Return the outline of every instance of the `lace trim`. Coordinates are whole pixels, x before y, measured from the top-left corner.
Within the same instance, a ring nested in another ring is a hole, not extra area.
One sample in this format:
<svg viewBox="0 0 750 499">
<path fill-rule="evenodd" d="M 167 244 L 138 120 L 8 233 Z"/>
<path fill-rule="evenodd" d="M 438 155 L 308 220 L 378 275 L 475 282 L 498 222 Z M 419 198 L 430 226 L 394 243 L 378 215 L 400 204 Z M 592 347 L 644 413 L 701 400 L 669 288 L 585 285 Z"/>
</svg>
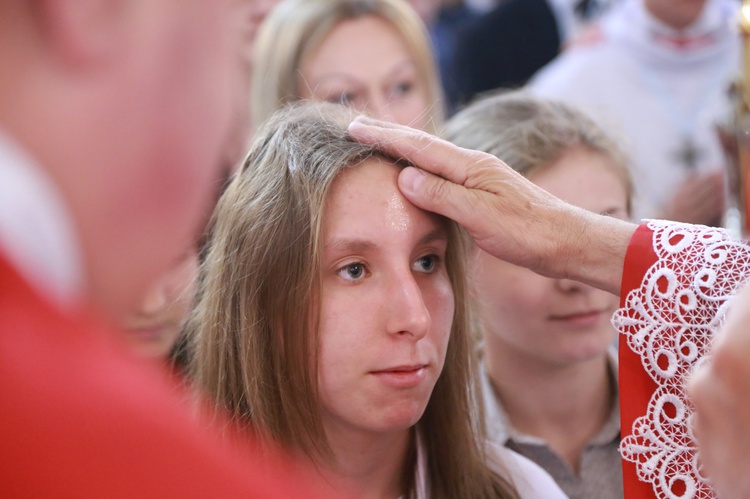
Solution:
<svg viewBox="0 0 750 499">
<path fill-rule="evenodd" d="M 645 370 L 657 386 L 649 401 L 646 414 L 633 421 L 632 433 L 621 440 L 620 451 L 625 460 L 635 463 L 639 480 L 652 484 L 656 498 L 673 499 L 711 498 L 715 496 L 705 477 L 701 475 L 698 457 L 691 431 L 692 408 L 687 399 L 684 384 L 690 373 L 710 348 L 714 334 L 725 319 L 728 301 L 742 285 L 750 274 L 750 247 L 741 242 L 733 240 L 721 229 L 651 220 L 647 225 L 653 232 L 653 248 L 659 260 L 647 271 L 640 287 L 628 294 L 625 307 L 616 311 L 612 321 L 619 333 L 625 335 L 630 349 L 640 356 Z"/>
</svg>

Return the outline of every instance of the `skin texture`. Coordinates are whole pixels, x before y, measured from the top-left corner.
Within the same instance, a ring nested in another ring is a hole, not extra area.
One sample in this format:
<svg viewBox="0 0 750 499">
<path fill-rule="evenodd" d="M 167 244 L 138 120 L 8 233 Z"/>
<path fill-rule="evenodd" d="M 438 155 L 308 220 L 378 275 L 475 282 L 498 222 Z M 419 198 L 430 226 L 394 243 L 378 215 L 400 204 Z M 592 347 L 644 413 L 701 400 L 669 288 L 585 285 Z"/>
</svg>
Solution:
<svg viewBox="0 0 750 499">
<path fill-rule="evenodd" d="M 66 200 L 83 254 L 87 296 L 96 308 L 115 318 L 135 308 L 150 282 L 169 267 L 198 236 L 214 198 L 224 150 L 230 134 L 232 108 L 241 89 L 241 64 L 237 55 L 241 31 L 232 0 L 214 2 L 165 0 L 113 3 L 103 9 L 98 3 L 44 2 L 37 10 L 22 2 L 4 4 L 0 13 L 0 42 L 9 49 L 0 64 L 2 75 L 0 109 L 4 128 L 22 144 L 46 170 Z M 27 26 L 45 26 L 44 36 Z M 39 133 L 39 123 L 43 121 L 45 133 Z"/>
<path fill-rule="evenodd" d="M 334 183 L 325 210 L 322 235 L 323 250 L 319 374 L 318 384 L 325 428 L 334 452 L 333 474 L 358 483 L 361 490 L 389 492 L 395 496 L 403 492 L 401 479 L 411 428 L 421 418 L 443 366 L 453 318 L 454 298 L 444 261 L 447 242 L 444 224 L 437 216 L 425 212 L 406 202 L 397 187 L 398 167 L 377 159 L 371 159 L 343 173 Z"/>
<path fill-rule="evenodd" d="M 478 246 L 491 255 L 549 277 L 573 279 L 618 295 L 626 250 L 636 225 L 610 217 L 601 216 L 573 206 L 546 192 L 491 155 L 460 148 L 423 132 L 359 116 L 349 127 L 349 135 L 360 142 L 377 145 L 397 157 L 402 157 L 419 168 L 407 167 L 399 174 L 399 188 L 409 201 L 426 210 L 437 212 L 462 224 L 469 232 Z"/>
<path fill-rule="evenodd" d="M 343 21 L 333 28 L 321 43 L 301 65 L 299 91 L 301 97 L 343 103 L 376 118 L 422 129 L 426 126 L 424 111 L 428 105 L 426 88 L 419 78 L 416 68 L 405 43 L 393 26 L 376 16 L 368 15 Z"/>
<path fill-rule="evenodd" d="M 125 320 L 126 340 L 138 356 L 156 360 L 166 360 L 180 333 L 191 308 L 195 292 L 198 267 L 198 254 L 194 251 L 189 251 L 166 273 L 157 280 L 148 291 L 137 310 Z"/>
</svg>

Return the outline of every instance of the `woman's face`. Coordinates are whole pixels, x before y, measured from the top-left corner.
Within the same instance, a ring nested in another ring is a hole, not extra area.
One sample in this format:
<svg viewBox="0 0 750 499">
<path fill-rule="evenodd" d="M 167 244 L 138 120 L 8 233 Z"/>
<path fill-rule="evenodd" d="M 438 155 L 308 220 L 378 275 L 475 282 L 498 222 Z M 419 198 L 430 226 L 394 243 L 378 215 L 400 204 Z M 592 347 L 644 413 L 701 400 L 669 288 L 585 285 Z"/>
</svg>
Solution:
<svg viewBox="0 0 750 499">
<path fill-rule="evenodd" d="M 567 279 L 552 279 L 540 276 L 529 270 L 499 260 L 477 249 L 472 283 L 479 308 L 478 312 L 484 327 L 485 347 L 489 356 L 511 357 L 539 365 L 564 366 L 591 359 L 604 354 L 614 339 L 614 332 L 610 319 L 618 303 L 618 298 L 611 294 Z M 610 215 L 619 218 L 627 218 L 627 197 L 625 187 L 606 157 L 577 147 L 569 151 L 558 161 L 537 171 L 528 177 L 531 181 L 565 201 L 593 212 Z"/>
<path fill-rule="evenodd" d="M 317 48 L 301 64 L 298 91 L 301 98 L 343 103 L 371 116 L 382 120 L 424 129 L 428 122 L 427 107 L 440 104 L 428 102 L 427 82 L 422 81 L 413 57 L 402 38 L 392 25 L 376 16 L 368 15 L 343 21 L 334 27 Z"/>
<path fill-rule="evenodd" d="M 319 375 L 318 381 L 324 426 L 328 432 L 382 434 L 407 430 L 421 418 L 443 366 L 454 313 L 454 296 L 445 265 L 447 234 L 443 219 L 410 205 L 402 196 L 396 184 L 399 168 L 388 162 L 373 158 L 345 171 L 336 179 L 327 200 L 322 229 L 322 287 L 320 329 Z"/>
</svg>

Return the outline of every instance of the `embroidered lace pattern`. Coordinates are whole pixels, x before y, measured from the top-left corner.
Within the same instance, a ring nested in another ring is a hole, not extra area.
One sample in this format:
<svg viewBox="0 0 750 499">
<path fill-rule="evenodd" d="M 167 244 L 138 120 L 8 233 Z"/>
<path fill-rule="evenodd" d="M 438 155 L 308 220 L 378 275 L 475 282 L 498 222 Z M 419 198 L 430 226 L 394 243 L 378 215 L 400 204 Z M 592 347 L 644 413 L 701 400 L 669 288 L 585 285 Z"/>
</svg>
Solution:
<svg viewBox="0 0 750 499">
<path fill-rule="evenodd" d="M 624 459 L 635 463 L 639 479 L 652 485 L 656 497 L 660 499 L 694 499 L 716 497 L 700 472 L 698 458 L 690 427 L 692 408 L 687 399 L 684 386 L 687 377 L 710 347 L 714 333 L 725 319 L 727 303 L 750 274 L 750 246 L 731 239 L 725 231 L 719 229 L 660 221 L 648 221 L 648 226 L 653 232 L 653 248 L 659 260 L 645 274 L 641 285 L 627 296 L 626 305 L 615 313 L 613 323 L 619 332 L 627 337 L 627 345 L 641 358 L 644 368 L 656 385 L 645 414 L 634 421 L 631 434 L 621 440 L 620 451 Z"/>
</svg>

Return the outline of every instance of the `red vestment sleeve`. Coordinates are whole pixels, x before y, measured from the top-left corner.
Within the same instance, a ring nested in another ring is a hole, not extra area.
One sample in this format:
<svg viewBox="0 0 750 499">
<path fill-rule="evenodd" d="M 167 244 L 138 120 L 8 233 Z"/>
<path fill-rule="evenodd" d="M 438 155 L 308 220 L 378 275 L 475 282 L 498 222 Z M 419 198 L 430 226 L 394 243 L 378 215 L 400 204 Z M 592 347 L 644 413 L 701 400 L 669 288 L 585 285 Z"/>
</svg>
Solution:
<svg viewBox="0 0 750 499">
<path fill-rule="evenodd" d="M 620 334 L 618 351 L 619 361 L 619 381 L 621 428 L 621 438 L 630 433 L 636 418 L 646 413 L 648 403 L 656 385 L 644 370 L 640 356 L 633 352 L 627 344 L 627 338 Z M 645 224 L 641 224 L 631 238 L 625 260 L 620 297 L 620 306 L 625 307 L 626 298 L 630 292 L 640 287 L 646 273 L 658 258 L 653 249 L 652 237 L 654 233 Z M 646 499 L 655 497 L 652 485 L 639 480 L 635 464 L 623 459 L 623 476 L 624 498 L 629 499 Z"/>
<path fill-rule="evenodd" d="M 619 376 L 621 419 L 621 435 L 620 452 L 623 458 L 624 495 L 628 499 L 670 498 L 695 499 L 715 498 L 716 494 L 702 473 L 696 454 L 698 450 L 691 431 L 692 405 L 686 394 L 685 386 L 695 366 L 710 352 L 713 338 L 726 316 L 729 300 L 744 286 L 750 276 L 750 245 L 735 239 L 723 229 L 665 221 L 651 220 L 636 230 L 627 251 L 621 290 L 621 307 L 614 313 L 613 322 L 619 333 Z"/>
<path fill-rule="evenodd" d="M 0 440 L 0 497 L 163 498 L 242 498 L 323 497 L 312 472 L 269 449 L 262 448 L 252 438 L 229 447 L 205 421 L 193 416 L 164 370 L 130 357 L 115 340 L 117 333 L 84 314 L 65 314 L 38 295 L 0 255 Z"/>
</svg>

